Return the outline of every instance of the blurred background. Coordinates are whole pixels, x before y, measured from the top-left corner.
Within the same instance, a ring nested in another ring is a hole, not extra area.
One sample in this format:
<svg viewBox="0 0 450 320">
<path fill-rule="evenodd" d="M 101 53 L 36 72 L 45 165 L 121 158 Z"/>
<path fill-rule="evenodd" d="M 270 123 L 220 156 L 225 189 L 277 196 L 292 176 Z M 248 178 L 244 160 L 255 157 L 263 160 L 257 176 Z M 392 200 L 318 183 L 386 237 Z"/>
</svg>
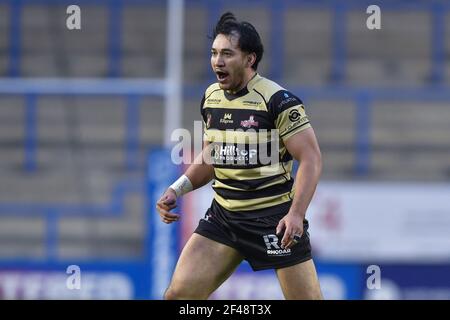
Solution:
<svg viewBox="0 0 450 320">
<path fill-rule="evenodd" d="M 200 121 L 199 105 L 205 88 L 214 81 L 209 62 L 212 28 L 222 13 L 229 9 L 241 20 L 247 20 L 256 26 L 265 46 L 265 54 L 258 71 L 302 98 L 317 134 L 324 160 L 322 179 L 307 215 L 315 258 L 324 295 L 330 299 L 450 299 L 450 1 L 313 1 L 99 0 L 0 0 L 0 299 L 160 299 L 181 248 L 212 200 L 212 192 L 207 186 L 186 196 L 179 211 L 184 215 L 181 223 L 168 226 L 161 223 L 154 209 L 154 201 L 182 170 L 170 162 L 170 154 L 161 147 L 171 145 L 170 134 L 174 128 L 187 128 L 193 135 L 194 121 Z M 211 297 L 218 299 L 282 299 L 274 271 L 254 272 L 245 264 Z M 367 29 L 367 6 L 374 4 L 381 8 L 381 29 Z M 69 30 L 66 23 L 73 13 L 65 10 L 74 3 L 80 7 L 81 29 Z M 67 285 L 77 274 L 66 272 L 69 265 L 80 266 L 81 289 Z M 381 289 L 377 284 L 376 275 L 381 277 Z"/>
</svg>

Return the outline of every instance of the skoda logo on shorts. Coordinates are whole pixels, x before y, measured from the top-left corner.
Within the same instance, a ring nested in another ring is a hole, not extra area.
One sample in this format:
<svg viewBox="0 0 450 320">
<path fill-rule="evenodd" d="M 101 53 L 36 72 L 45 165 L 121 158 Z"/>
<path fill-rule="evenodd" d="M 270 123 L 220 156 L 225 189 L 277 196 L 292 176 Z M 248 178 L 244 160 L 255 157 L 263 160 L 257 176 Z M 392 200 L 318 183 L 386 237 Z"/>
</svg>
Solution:
<svg viewBox="0 0 450 320">
<path fill-rule="evenodd" d="M 300 114 L 297 109 L 296 111 L 295 109 L 289 112 L 289 120 L 292 122 L 294 122 L 298 120 L 300 116 Z"/>
</svg>

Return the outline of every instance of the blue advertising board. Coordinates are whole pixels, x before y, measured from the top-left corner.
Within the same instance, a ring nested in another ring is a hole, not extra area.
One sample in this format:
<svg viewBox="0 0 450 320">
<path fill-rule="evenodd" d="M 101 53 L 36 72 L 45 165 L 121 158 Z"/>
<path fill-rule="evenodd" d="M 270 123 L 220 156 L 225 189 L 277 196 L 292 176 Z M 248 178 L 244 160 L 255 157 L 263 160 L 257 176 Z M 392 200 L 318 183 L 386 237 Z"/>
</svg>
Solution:
<svg viewBox="0 0 450 320">
<path fill-rule="evenodd" d="M 147 250 L 149 250 L 150 274 L 150 299 L 161 299 L 168 284 L 176 263 L 179 252 L 179 224 L 175 223 L 168 225 L 162 222 L 156 210 L 155 204 L 170 184 L 171 184 L 178 178 L 180 169 L 171 160 L 171 155 L 170 150 L 162 149 L 154 149 L 149 153 L 148 164 L 148 199 L 149 207 L 147 211 L 149 215 L 148 220 L 148 237 Z M 177 207 L 181 207 L 180 203 Z M 175 208 L 174 212 L 177 212 Z"/>
</svg>

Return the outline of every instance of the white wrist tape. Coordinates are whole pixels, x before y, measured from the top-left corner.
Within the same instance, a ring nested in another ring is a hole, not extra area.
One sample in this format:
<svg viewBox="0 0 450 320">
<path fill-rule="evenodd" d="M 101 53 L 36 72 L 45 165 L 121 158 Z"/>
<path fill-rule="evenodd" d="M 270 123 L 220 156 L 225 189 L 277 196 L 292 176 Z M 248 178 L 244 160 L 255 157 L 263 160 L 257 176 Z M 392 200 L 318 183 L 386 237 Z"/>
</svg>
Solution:
<svg viewBox="0 0 450 320">
<path fill-rule="evenodd" d="M 171 188 L 174 190 L 177 196 L 178 197 L 187 193 L 193 190 L 193 186 L 191 182 L 187 176 L 186 175 L 182 175 L 179 179 L 174 182 L 170 187 Z"/>
</svg>

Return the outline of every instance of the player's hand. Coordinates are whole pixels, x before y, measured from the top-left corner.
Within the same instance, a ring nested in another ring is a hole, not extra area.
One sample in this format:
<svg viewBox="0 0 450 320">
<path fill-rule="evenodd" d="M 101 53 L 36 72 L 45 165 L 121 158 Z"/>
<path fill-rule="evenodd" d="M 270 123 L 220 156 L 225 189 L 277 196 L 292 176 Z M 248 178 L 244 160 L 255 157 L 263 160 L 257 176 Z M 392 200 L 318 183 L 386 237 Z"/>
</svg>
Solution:
<svg viewBox="0 0 450 320">
<path fill-rule="evenodd" d="M 299 242 L 301 237 L 303 233 L 303 218 L 299 215 L 290 212 L 282 218 L 278 224 L 276 230 L 276 235 L 281 235 L 284 229 L 284 234 L 281 243 L 281 249 L 288 249 L 292 247 Z"/>
<path fill-rule="evenodd" d="M 170 188 L 168 188 L 161 197 L 158 201 L 156 205 L 157 210 L 160 216 L 162 221 L 167 224 L 178 221 L 180 217 L 180 215 L 174 213 L 168 212 L 171 210 L 177 207 L 176 203 L 177 197 L 175 191 Z"/>
</svg>

